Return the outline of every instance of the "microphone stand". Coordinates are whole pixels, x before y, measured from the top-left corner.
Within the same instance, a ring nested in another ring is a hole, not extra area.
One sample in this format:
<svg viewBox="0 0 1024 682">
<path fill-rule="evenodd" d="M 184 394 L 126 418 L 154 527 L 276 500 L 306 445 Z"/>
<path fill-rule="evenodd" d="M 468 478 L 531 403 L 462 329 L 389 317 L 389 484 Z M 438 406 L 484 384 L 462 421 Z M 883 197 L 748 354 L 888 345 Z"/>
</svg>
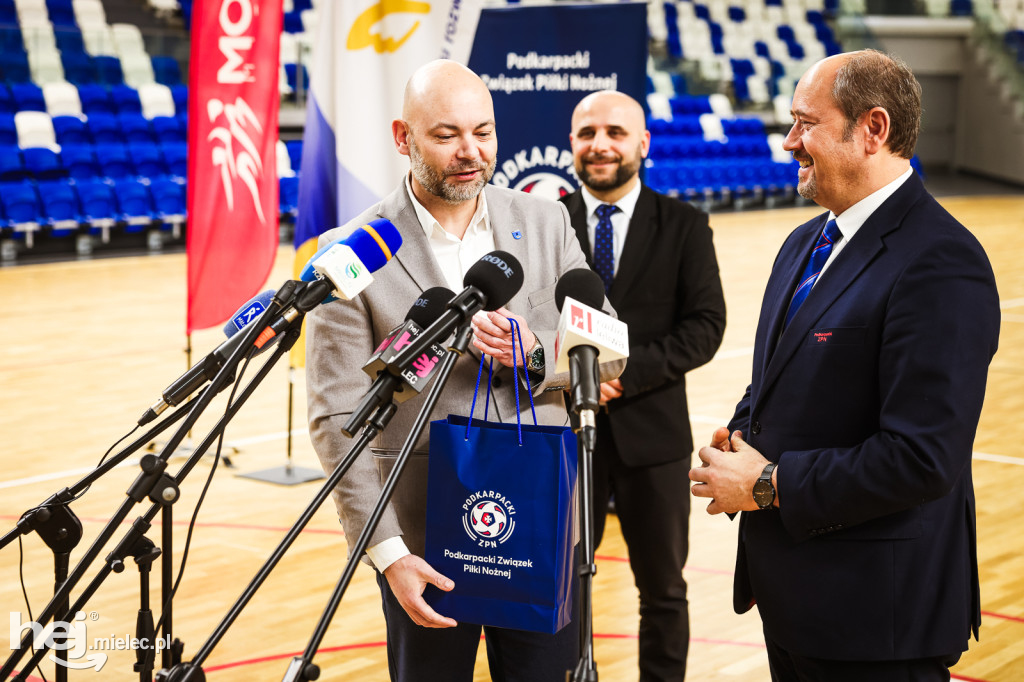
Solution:
<svg viewBox="0 0 1024 682">
<path fill-rule="evenodd" d="M 214 428 L 173 479 L 166 472 L 168 459 L 219 391 L 234 375 L 234 370 L 251 348 L 257 336 L 283 306 L 274 299 L 259 320 L 242 331 L 247 336 L 233 352 L 198 399 L 191 401 L 188 416 L 166 445 L 160 455 L 145 455 L 140 462 L 141 473 L 126 492 L 127 498 L 104 527 L 75 568 L 61 585 L 36 622 L 43 626 L 60 613 L 68 614 L 80 610 L 110 572 L 120 572 L 124 567 L 124 557 L 130 554 L 150 525 L 158 510 L 175 502 L 179 496 L 178 485 L 197 463 L 226 425 L 286 350 L 283 340 L 274 354 L 261 368 L 236 401 L 232 403 Z M 134 522 L 128 535 L 106 559 L 106 563 L 100 573 L 70 609 L 63 609 L 71 592 L 135 504 L 141 503 L 147 497 L 155 503 L 145 515 Z M 0 669 L 0 680 L 8 678 L 33 641 L 33 633 L 29 632 Z M 29 670 L 33 669 L 52 646 L 52 642 L 48 642 L 36 652 L 15 679 L 25 682 Z M 165 530 L 165 539 L 169 539 L 169 533 Z"/>
<path fill-rule="evenodd" d="M 448 348 L 449 352 L 441 362 L 435 382 L 429 391 L 422 407 L 400 452 L 368 520 L 351 551 L 343 573 L 330 597 L 303 654 L 292 659 L 283 678 L 283 682 L 313 681 L 320 677 L 320 669 L 312 661 L 340 604 L 346 590 L 392 495 L 414 446 L 427 423 L 431 413 L 449 378 L 455 362 L 465 352 L 472 334 L 471 321 L 467 318 L 457 329 L 454 340 Z"/>
<path fill-rule="evenodd" d="M 363 450 L 383 431 L 397 410 L 394 402 L 389 399 L 374 411 L 362 432 L 345 457 L 338 465 L 286 535 L 249 584 L 208 639 L 199 649 L 191 661 L 159 671 L 155 679 L 160 682 L 204 681 L 205 676 L 201 666 L 284 555 Z"/>
</svg>

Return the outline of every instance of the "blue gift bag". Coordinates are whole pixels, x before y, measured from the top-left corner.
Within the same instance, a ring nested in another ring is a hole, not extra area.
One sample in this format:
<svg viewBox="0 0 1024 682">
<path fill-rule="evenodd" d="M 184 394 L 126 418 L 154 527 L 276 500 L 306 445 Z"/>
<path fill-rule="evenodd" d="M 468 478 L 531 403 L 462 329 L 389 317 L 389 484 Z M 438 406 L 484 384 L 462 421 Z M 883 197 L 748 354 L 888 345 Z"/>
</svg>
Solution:
<svg viewBox="0 0 1024 682">
<path fill-rule="evenodd" d="M 515 424 L 489 422 L 471 418 L 477 394 L 469 417 L 451 415 L 430 425 L 425 561 L 455 582 L 454 590 L 447 593 L 429 585 L 423 597 L 439 613 L 463 622 L 553 634 L 569 623 L 572 603 L 575 497 L 577 469 L 576 437 L 568 427 L 535 425 L 525 425 Z M 483 367 L 483 357 L 476 385 L 478 389 Z"/>
</svg>

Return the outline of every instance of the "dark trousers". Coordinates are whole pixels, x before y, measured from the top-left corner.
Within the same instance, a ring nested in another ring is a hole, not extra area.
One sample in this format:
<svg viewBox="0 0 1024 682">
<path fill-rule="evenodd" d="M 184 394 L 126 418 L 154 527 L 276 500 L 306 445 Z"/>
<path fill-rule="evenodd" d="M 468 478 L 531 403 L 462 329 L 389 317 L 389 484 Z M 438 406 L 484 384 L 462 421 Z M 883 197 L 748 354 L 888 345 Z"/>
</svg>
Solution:
<svg viewBox="0 0 1024 682">
<path fill-rule="evenodd" d="M 597 420 L 597 442 L 594 460 L 594 484 L 595 546 L 599 543 L 603 534 L 609 498 L 614 495 L 615 509 L 627 547 L 631 567 L 639 594 L 639 665 L 641 682 L 680 682 L 684 679 L 689 639 L 688 603 L 682 571 L 688 554 L 688 522 L 690 499 L 688 473 L 691 465 L 688 458 L 649 467 L 625 467 L 610 435 L 606 414 L 599 412 Z"/>
<path fill-rule="evenodd" d="M 890 661 L 840 661 L 810 658 L 793 654 L 778 646 L 765 634 L 772 682 L 947 682 L 951 679 L 949 668 L 959 660 L 960 653 L 940 657 Z"/>
<path fill-rule="evenodd" d="M 471 682 L 482 631 L 485 637 L 490 674 L 493 682 L 564 682 L 566 673 L 577 666 L 579 654 L 578 605 L 574 602 L 571 622 L 554 635 L 461 623 L 455 628 L 434 629 L 421 627 L 413 622 L 392 593 L 385 577 L 378 572 L 377 579 L 382 595 L 382 606 L 386 622 L 388 663 L 391 682 Z M 574 594 L 578 598 L 578 588 L 574 584 Z"/>
</svg>

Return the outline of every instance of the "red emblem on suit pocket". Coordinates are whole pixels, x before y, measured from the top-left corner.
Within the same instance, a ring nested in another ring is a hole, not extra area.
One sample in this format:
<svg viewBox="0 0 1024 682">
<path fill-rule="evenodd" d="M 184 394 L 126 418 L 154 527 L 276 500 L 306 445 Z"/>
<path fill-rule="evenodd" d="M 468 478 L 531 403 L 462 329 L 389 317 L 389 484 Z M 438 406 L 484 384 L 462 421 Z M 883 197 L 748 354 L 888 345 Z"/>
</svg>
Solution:
<svg viewBox="0 0 1024 682">
<path fill-rule="evenodd" d="M 818 343 L 826 343 L 832 338 L 833 334 L 831 331 L 827 331 L 823 332 L 813 332 L 814 340 Z"/>
</svg>

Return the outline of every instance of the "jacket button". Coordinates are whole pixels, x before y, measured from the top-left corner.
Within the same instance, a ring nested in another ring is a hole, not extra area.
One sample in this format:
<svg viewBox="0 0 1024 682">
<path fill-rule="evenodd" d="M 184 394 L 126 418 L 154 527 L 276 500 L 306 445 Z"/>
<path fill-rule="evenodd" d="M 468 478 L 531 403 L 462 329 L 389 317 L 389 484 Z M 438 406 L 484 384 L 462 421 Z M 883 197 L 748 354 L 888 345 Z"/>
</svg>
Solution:
<svg viewBox="0 0 1024 682">
<path fill-rule="evenodd" d="M 761 425 L 759 421 L 755 421 L 752 425 L 751 430 L 754 435 L 760 434 L 762 429 L 761 430 Z"/>
<path fill-rule="evenodd" d="M 494 377 L 492 381 L 492 386 L 495 388 L 499 388 L 502 384 L 502 379 L 499 377 Z"/>
</svg>

